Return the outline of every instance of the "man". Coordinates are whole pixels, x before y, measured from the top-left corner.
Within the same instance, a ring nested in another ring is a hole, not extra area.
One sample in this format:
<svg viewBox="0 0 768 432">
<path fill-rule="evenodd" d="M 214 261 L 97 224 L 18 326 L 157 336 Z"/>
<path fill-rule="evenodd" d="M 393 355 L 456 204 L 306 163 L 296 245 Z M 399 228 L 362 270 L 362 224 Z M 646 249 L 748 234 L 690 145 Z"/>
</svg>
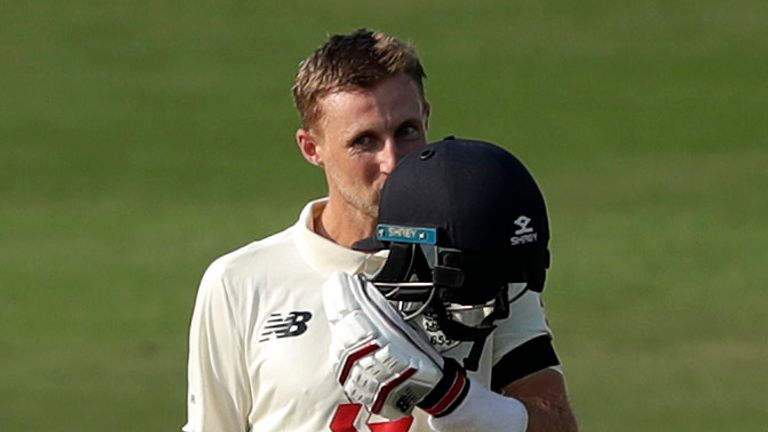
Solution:
<svg viewBox="0 0 768 432">
<path fill-rule="evenodd" d="M 295 135 L 301 152 L 309 162 L 324 169 L 328 186 L 328 198 L 308 203 L 296 224 L 283 231 L 217 259 L 207 270 L 201 282 L 190 329 L 188 421 L 183 430 L 191 431 L 428 431 L 426 413 L 417 408 L 412 415 L 393 420 L 375 415 L 346 395 L 334 373 L 334 363 L 329 354 L 332 339 L 320 289 L 334 272 L 359 273 L 372 276 L 379 272 L 386 257 L 349 249 L 355 242 L 373 235 L 378 215 L 379 191 L 399 160 L 412 151 L 424 146 L 430 109 L 423 88 L 424 71 L 412 48 L 388 35 L 363 29 L 348 35 L 333 36 L 300 66 L 294 87 L 294 97 L 303 125 Z M 520 400 L 526 409 L 527 431 L 576 430 L 561 373 L 546 365 L 522 376 L 499 376 L 495 383 L 501 393 Z M 543 311 L 535 306 L 531 312 L 543 323 Z"/>
</svg>

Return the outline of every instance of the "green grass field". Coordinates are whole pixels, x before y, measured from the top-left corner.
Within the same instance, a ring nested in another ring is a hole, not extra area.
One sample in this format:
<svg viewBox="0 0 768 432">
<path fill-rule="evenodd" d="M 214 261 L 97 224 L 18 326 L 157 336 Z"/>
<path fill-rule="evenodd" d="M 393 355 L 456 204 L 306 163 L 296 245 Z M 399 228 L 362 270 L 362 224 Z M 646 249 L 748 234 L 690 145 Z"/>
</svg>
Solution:
<svg viewBox="0 0 768 432">
<path fill-rule="evenodd" d="M 584 431 L 765 431 L 768 424 L 768 345 L 764 339 L 768 323 L 768 74 L 768 3 L 759 0 L 713 1 L 443 1 L 333 2 L 288 2 L 219 2 L 0 2 L 0 414 L 0 431 L 177 431 L 185 420 L 186 333 L 199 277 L 214 257 L 291 224 L 305 201 L 325 194 L 321 172 L 302 161 L 292 138 L 298 122 L 288 92 L 297 64 L 329 34 L 370 25 L 415 42 L 430 74 L 426 87 L 433 106 L 430 137 L 452 134 L 496 141 L 518 154 L 535 173 L 548 198 L 552 218 L 554 262 L 545 298 L 576 409 Z"/>
</svg>

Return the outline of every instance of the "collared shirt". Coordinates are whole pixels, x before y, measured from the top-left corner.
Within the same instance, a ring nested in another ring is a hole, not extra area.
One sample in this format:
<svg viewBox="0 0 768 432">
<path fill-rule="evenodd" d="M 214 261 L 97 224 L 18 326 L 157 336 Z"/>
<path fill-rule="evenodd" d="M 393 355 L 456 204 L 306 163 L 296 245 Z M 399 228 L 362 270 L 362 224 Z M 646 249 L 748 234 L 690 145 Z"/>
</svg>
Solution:
<svg viewBox="0 0 768 432">
<path fill-rule="evenodd" d="M 387 423 L 389 432 L 429 432 L 425 414 L 417 409 L 411 417 L 392 422 L 369 414 L 360 405 L 349 402 L 336 380 L 328 350 L 330 343 L 329 327 L 322 305 L 321 286 L 333 271 L 374 274 L 386 260 L 384 254 L 369 254 L 345 248 L 314 233 L 313 222 L 327 201 L 323 199 L 311 202 L 303 209 L 296 224 L 279 233 L 247 245 L 215 260 L 206 271 L 200 284 L 190 328 L 188 375 L 188 420 L 183 430 L 187 432 L 232 431 L 370 431 L 371 425 Z M 478 371 L 469 374 L 477 381 L 489 386 L 492 365 L 508 352 L 532 338 L 550 334 L 537 293 L 527 293 L 511 306 L 510 318 L 500 325 L 485 345 Z M 444 351 L 445 356 L 461 358 L 469 351 L 466 343 Z"/>
</svg>

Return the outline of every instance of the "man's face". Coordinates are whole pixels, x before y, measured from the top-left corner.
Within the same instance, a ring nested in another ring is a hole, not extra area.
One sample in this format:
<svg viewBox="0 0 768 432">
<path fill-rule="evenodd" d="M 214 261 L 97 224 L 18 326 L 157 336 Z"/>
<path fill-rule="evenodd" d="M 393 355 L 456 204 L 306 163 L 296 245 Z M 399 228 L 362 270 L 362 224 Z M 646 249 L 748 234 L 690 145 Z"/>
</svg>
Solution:
<svg viewBox="0 0 768 432">
<path fill-rule="evenodd" d="M 330 94 L 318 101 L 322 114 L 318 124 L 309 131 L 314 137 L 317 156 L 315 163 L 324 167 L 331 200 L 341 201 L 335 204 L 349 207 L 375 219 L 378 214 L 379 193 L 386 179 L 400 159 L 413 150 L 426 144 L 426 132 L 429 109 L 422 99 L 417 85 L 405 75 L 398 75 L 383 81 L 371 90 L 342 91 Z"/>
</svg>

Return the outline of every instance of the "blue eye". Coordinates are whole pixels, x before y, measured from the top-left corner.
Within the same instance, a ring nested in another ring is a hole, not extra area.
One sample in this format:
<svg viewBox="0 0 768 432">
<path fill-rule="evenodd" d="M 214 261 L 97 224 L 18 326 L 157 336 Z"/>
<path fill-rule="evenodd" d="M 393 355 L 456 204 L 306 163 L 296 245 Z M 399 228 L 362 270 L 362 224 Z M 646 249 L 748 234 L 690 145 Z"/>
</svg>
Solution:
<svg viewBox="0 0 768 432">
<path fill-rule="evenodd" d="M 397 131 L 397 137 L 400 139 L 407 139 L 415 137 L 419 135 L 419 129 L 412 125 L 405 125 L 400 127 Z"/>
<path fill-rule="evenodd" d="M 368 135 L 363 135 L 353 140 L 353 145 L 357 147 L 365 147 L 371 144 L 372 140 L 370 136 Z"/>
</svg>

